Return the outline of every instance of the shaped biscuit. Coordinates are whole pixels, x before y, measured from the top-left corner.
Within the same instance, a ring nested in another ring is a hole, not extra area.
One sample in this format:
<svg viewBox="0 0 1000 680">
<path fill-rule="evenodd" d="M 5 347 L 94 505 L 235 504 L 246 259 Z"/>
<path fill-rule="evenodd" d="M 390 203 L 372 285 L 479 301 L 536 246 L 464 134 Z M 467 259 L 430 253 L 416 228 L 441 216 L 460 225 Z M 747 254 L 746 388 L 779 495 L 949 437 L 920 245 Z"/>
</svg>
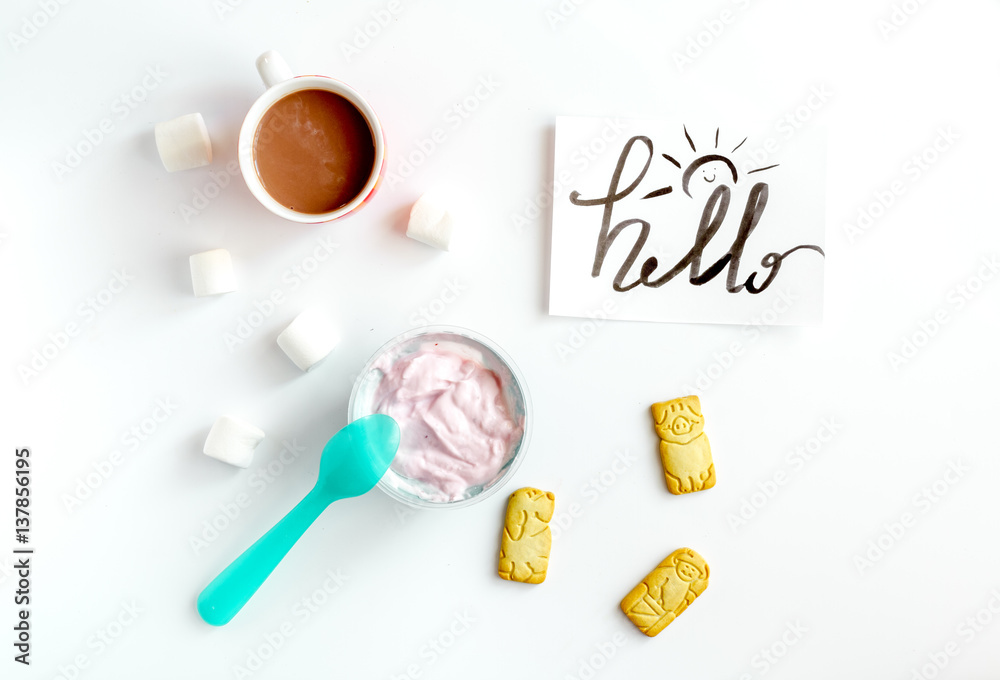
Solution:
<svg viewBox="0 0 1000 680">
<path fill-rule="evenodd" d="M 673 552 L 651 572 L 623 599 L 620 606 L 625 615 L 647 636 L 654 637 L 675 619 L 708 587 L 709 566 L 698 553 L 688 548 L 682 548 Z"/>
<path fill-rule="evenodd" d="M 555 498 L 553 492 L 545 492 L 535 488 L 522 488 L 511 494 L 508 503 L 506 517 L 502 533 L 498 572 L 500 578 L 524 583 L 539 584 L 545 580 L 551 546 L 551 531 L 548 524 L 553 515 Z"/>
<path fill-rule="evenodd" d="M 704 422 L 699 398 L 695 395 L 653 404 L 651 408 L 656 432 L 660 438 L 660 455 L 668 489 L 672 494 L 684 494 L 713 488 L 716 481 L 715 470 L 708 438 L 703 432 Z"/>
</svg>

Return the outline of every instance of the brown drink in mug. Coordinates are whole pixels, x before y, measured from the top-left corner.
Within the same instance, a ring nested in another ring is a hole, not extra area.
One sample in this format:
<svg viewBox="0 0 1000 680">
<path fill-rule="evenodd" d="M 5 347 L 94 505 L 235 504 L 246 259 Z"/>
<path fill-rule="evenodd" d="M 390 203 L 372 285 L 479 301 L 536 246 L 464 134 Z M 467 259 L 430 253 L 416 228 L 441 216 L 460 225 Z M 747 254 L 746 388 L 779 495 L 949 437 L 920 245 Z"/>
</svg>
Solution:
<svg viewBox="0 0 1000 680">
<path fill-rule="evenodd" d="M 346 84 L 324 76 L 294 76 L 278 54 L 270 50 L 257 59 L 257 68 L 268 90 L 251 107 L 241 129 L 239 143 L 239 163 L 246 183 L 256 198 L 273 213 L 292 221 L 303 223 L 319 223 L 335 220 L 360 208 L 373 194 L 385 169 L 385 145 L 383 132 L 377 117 L 368 102 Z"/>
</svg>

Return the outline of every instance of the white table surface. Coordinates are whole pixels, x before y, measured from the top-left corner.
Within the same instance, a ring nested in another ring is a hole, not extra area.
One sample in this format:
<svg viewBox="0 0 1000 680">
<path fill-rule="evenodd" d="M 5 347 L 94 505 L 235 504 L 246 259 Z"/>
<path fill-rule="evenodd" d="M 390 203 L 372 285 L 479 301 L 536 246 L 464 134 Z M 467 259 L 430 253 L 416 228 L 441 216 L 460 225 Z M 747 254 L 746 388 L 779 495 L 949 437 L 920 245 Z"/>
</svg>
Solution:
<svg viewBox="0 0 1000 680">
<path fill-rule="evenodd" d="M 993 677 L 1000 661 L 1000 544 L 997 540 L 997 279 L 1000 235 L 991 205 L 997 187 L 997 3 L 888 2 L 801 3 L 790 0 L 709 3 L 515 2 L 139 2 L 12 0 L 2 9 L 0 269 L 4 291 L 0 599 L 3 678 L 511 678 L 836 678 Z M 784 145 L 787 115 L 829 135 L 826 312 L 821 328 L 766 328 L 617 322 L 594 328 L 546 314 L 549 210 L 516 225 L 550 183 L 555 115 L 712 118 L 721 114 L 757 124 Z M 547 582 L 537 588 L 508 583 L 494 575 L 504 492 L 466 510 L 407 512 L 378 491 L 331 507 L 230 625 L 212 629 L 199 619 L 193 603 L 201 588 L 310 489 L 323 443 L 344 424 L 353 377 L 377 346 L 401 331 L 429 321 L 470 327 L 497 341 L 528 377 L 536 419 L 529 455 L 506 491 L 530 484 L 556 492 L 558 523 Z M 389 134 L 390 172 L 439 127 L 445 138 L 403 179 L 347 220 L 312 228 L 283 223 L 254 201 L 239 176 L 228 175 L 243 114 L 263 90 L 252 62 L 264 49 L 279 49 L 296 71 L 340 77 L 370 98 Z M 696 382 L 700 372 L 716 377 L 700 389 L 719 480 L 710 492 L 677 498 L 664 490 L 648 408 Z M 713 569 L 709 589 L 659 637 L 647 640 L 619 612 L 618 601 L 666 554 L 685 545 L 703 554 Z M 14 663 L 14 448 L 31 447 L 32 476 L 31 668 Z M 344 341 L 322 366 L 304 375 L 275 346 L 276 333 L 308 305 L 329 310 Z M 216 156 L 209 167 L 169 175 L 158 162 L 153 124 L 198 110 L 205 116 Z M 401 235 L 411 202 L 428 189 L 450 188 L 460 236 L 454 253 L 440 253 Z M 209 426 L 223 412 L 242 416 L 267 432 L 250 470 L 237 470 L 200 454 Z M 198 299 L 191 294 L 187 256 L 219 246 L 232 251 L 241 288 L 228 296 Z M 223 339 L 276 288 L 285 300 L 232 352 Z M 107 119 L 107 132 L 68 173 L 55 166 Z M 859 235 L 844 228 L 894 186 L 898 194 Z M 51 355 L 37 376 L 22 377 L 36 350 Z M 902 364 L 891 360 L 908 339 L 922 346 Z M 374 36 L 353 55 L 344 50 L 366 26 Z M 569 356 L 558 349 L 584 330 L 590 337 Z M 676 57 L 701 40 L 701 53 L 679 67 Z M 324 243 L 335 253 L 323 263 L 309 260 Z M 284 441 L 302 453 L 280 462 Z M 76 334 L 49 350 L 69 323 Z M 742 353 L 731 362 L 722 356 L 735 341 Z"/>
</svg>

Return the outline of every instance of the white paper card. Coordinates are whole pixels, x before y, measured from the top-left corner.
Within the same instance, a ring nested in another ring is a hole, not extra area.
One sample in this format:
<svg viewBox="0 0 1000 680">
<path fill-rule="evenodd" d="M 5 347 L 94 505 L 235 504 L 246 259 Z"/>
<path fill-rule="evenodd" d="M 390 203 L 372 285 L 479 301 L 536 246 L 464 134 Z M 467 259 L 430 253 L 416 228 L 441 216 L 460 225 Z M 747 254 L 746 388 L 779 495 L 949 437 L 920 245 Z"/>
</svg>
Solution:
<svg viewBox="0 0 1000 680">
<path fill-rule="evenodd" d="M 825 142 L 822 135 L 807 130 L 785 141 L 763 131 L 742 128 L 737 124 L 702 123 L 697 121 L 558 117 L 555 136 L 549 313 L 557 315 L 665 322 L 804 325 L 822 323 L 825 213 Z"/>
</svg>

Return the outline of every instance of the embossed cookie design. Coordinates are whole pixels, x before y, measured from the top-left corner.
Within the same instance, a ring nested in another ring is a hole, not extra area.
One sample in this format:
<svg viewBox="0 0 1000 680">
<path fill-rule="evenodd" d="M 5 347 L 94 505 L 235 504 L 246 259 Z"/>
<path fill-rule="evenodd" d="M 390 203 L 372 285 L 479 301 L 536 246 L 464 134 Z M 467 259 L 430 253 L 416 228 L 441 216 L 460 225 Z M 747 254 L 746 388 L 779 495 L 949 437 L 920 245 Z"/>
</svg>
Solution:
<svg viewBox="0 0 1000 680">
<path fill-rule="evenodd" d="M 654 637 L 674 620 L 708 587 L 709 569 L 706 561 L 694 550 L 683 548 L 673 552 L 650 573 L 621 601 L 621 610 L 647 636 Z"/>
<path fill-rule="evenodd" d="M 684 494 L 712 488 L 716 481 L 715 470 L 708 438 L 703 432 L 704 422 L 699 398 L 694 395 L 655 404 L 651 407 L 656 432 L 660 438 L 660 455 L 668 489 L 673 494 Z"/>
<path fill-rule="evenodd" d="M 498 572 L 501 578 L 524 583 L 539 584 L 545 580 L 551 546 L 551 531 L 548 524 L 553 515 L 555 498 L 553 492 L 545 492 L 535 488 L 522 488 L 512 494 L 509 499 L 501 541 Z"/>
</svg>

